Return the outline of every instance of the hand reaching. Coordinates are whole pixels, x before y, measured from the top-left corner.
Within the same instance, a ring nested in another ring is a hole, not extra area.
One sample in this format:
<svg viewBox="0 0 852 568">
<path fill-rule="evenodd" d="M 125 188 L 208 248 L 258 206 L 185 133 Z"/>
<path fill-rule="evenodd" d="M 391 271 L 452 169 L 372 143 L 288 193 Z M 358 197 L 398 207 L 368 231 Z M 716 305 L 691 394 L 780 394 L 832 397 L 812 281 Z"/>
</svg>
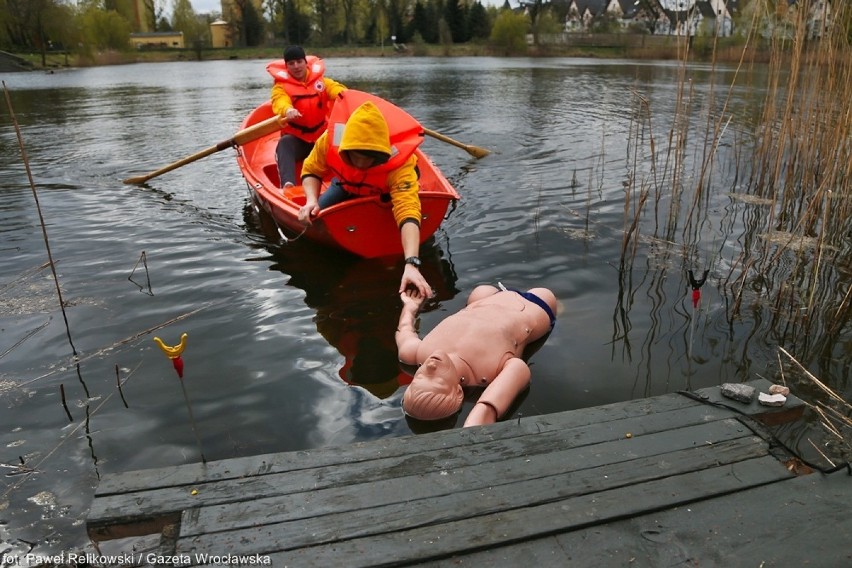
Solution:
<svg viewBox="0 0 852 568">
<path fill-rule="evenodd" d="M 416 313 L 427 299 L 427 297 L 420 293 L 420 291 L 415 288 L 408 288 L 399 294 L 403 303 L 404 309 L 408 309 Z"/>
<path fill-rule="evenodd" d="M 311 217 L 316 216 L 319 212 L 319 207 L 316 202 L 310 203 L 310 202 L 305 205 L 301 207 L 298 213 L 298 218 L 300 222 L 306 226 L 311 226 Z"/>
<path fill-rule="evenodd" d="M 405 264 L 399 291 L 401 293 L 411 288 L 415 288 L 423 299 L 421 302 L 432 295 L 432 290 L 426 279 L 421 273 L 419 269 L 409 264 Z"/>
</svg>

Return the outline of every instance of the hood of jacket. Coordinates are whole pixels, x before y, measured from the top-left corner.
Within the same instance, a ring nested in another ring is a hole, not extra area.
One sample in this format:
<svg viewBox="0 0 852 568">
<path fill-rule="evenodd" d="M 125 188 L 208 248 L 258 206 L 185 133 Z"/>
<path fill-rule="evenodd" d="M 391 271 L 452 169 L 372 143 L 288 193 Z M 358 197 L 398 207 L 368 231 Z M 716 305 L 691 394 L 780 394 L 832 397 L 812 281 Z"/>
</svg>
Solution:
<svg viewBox="0 0 852 568">
<path fill-rule="evenodd" d="M 374 103 L 367 101 L 360 105 L 347 120 L 339 145 L 339 151 L 357 150 L 373 155 L 377 153 L 383 156 L 379 161 L 383 162 L 388 160 L 392 154 L 388 125 L 381 112 Z"/>
</svg>

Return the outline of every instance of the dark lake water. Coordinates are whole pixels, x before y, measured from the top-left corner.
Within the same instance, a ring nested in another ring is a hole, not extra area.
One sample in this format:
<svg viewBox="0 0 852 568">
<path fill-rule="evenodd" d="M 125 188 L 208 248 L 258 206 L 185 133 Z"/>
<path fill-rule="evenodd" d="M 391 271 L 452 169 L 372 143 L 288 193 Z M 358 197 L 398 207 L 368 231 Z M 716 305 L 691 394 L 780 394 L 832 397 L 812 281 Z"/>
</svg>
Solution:
<svg viewBox="0 0 852 568">
<path fill-rule="evenodd" d="M 69 336 L 57 298 L 35 202 L 8 111 L 0 114 L 0 465 L 0 538 L 2 551 L 62 552 L 86 547 L 85 517 L 99 477 L 107 473 L 196 462 L 200 457 L 182 390 L 170 363 L 152 340 L 155 335 L 174 345 L 187 332 L 184 382 L 207 460 L 346 444 L 412 433 L 400 407 L 406 375 L 397 366 L 393 335 L 399 310 L 400 259 L 365 261 L 331 253 L 300 239 L 284 245 L 254 211 L 231 149 L 150 180 L 144 187 L 124 185 L 122 179 L 149 172 L 230 137 L 248 112 L 268 97 L 271 83 L 262 60 L 151 64 L 3 75 L 23 137 L 66 307 Z M 764 73 L 753 69 L 728 93 L 735 69 L 647 62 L 568 59 L 414 58 L 327 60 L 328 75 L 348 85 L 384 96 L 412 113 L 425 127 L 494 152 L 478 161 L 459 149 L 427 137 L 423 147 L 463 196 L 421 255 L 437 296 L 420 319 L 423 332 L 463 306 L 469 292 L 479 283 L 550 287 L 562 304 L 555 330 L 531 360 L 533 383 L 512 418 L 562 411 L 762 377 L 778 379 L 778 346 L 799 347 L 806 338 L 780 320 L 762 285 L 748 283 L 736 315 L 732 309 L 732 279 L 740 255 L 752 248 L 768 206 L 732 197 L 746 165 L 737 153 L 763 103 Z M 848 325 L 830 337 L 808 332 L 821 346 L 802 362 L 849 401 L 851 336 Z M 654 168 L 648 140 L 654 136 L 658 158 L 672 128 L 682 75 L 689 89 L 683 158 L 676 177 Z M 710 191 L 693 194 L 700 155 L 706 153 L 707 116 L 730 116 L 714 154 Z M 624 229 L 632 223 L 640 184 L 654 187 L 624 256 Z M 693 305 L 687 270 L 709 274 L 698 306 Z M 788 435 L 803 454 L 821 432 L 807 426 Z M 22 461 L 35 473 L 9 476 Z M 849 278 L 836 284 L 842 296 Z"/>
</svg>

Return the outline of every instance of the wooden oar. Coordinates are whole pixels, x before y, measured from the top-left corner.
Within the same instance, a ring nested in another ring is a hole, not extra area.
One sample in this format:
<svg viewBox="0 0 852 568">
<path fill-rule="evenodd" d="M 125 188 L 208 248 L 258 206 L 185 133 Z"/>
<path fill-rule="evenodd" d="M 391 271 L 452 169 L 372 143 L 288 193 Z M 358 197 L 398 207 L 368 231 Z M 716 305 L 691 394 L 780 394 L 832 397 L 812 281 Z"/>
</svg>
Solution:
<svg viewBox="0 0 852 568">
<path fill-rule="evenodd" d="M 439 140 L 463 149 L 476 158 L 481 158 L 491 153 L 489 150 L 472 145 L 465 144 L 437 132 L 424 128 L 424 133 L 429 136 Z"/>
<path fill-rule="evenodd" d="M 166 166 L 143 176 L 131 177 L 122 181 L 126 184 L 141 184 L 152 178 L 168 172 L 230 147 L 239 146 L 281 129 L 287 121 L 283 118 L 276 116 L 270 118 L 238 132 L 231 138 Z"/>
</svg>

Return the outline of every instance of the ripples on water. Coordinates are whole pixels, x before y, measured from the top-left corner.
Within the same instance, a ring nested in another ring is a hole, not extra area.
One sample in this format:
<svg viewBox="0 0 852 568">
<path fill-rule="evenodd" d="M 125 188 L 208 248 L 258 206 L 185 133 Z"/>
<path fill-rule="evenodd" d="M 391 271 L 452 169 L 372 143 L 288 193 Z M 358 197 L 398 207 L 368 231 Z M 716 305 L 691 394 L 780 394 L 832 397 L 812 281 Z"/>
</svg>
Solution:
<svg viewBox="0 0 852 568">
<path fill-rule="evenodd" d="M 0 502 L 0 539 L 39 541 L 39 552 L 68 550 L 85 542 L 83 520 L 99 474 L 195 462 L 199 455 L 175 372 L 150 339 L 156 334 L 171 344 L 187 331 L 186 382 L 207 459 L 343 444 L 410 433 L 399 404 L 407 376 L 397 366 L 393 337 L 398 311 L 399 261 L 362 261 L 324 251 L 302 240 L 280 246 L 273 228 L 251 208 L 231 150 L 220 152 L 136 187 L 121 184 L 123 178 L 151 171 L 231 137 L 247 112 L 270 94 L 264 60 L 137 65 L 6 76 L 30 158 L 80 364 L 75 366 L 48 270 L 39 225 L 11 126 L 1 129 L 0 224 L 2 330 L 0 392 L 5 422 L 0 463 L 17 464 L 20 456 L 38 475 L 7 478 Z M 462 150 L 428 138 L 423 146 L 463 196 L 423 254 L 427 276 L 438 292 L 421 319 L 424 332 L 461 307 L 475 284 L 500 282 L 517 287 L 549 286 L 564 305 L 554 332 L 531 360 L 534 380 L 516 415 L 553 412 L 772 375 L 776 359 L 768 315 L 755 290 L 752 308 L 735 322 L 726 316 L 729 299 L 719 287 L 741 249 L 753 246 L 749 218 L 759 227 L 766 207 L 730 201 L 726 186 L 707 205 L 697 238 L 665 231 L 651 213 L 644 214 L 637 254 L 628 271 L 619 271 L 624 217 L 624 185 L 633 175 L 648 176 L 648 164 L 629 142 L 634 134 L 637 92 L 649 101 L 659 146 L 665 138 L 677 89 L 677 65 L 573 60 L 382 58 L 328 61 L 329 75 L 350 86 L 386 96 L 408 110 L 428 128 L 494 152 L 476 161 Z M 723 159 L 747 126 L 761 95 L 737 90 L 730 104 L 738 117 L 718 150 Z M 690 70 L 696 112 L 715 102 L 709 79 L 715 72 L 723 85 L 733 72 L 697 67 Z M 686 269 L 712 272 L 698 310 L 689 301 Z M 840 356 L 823 379 L 843 389 L 848 360 Z M 55 503 L 27 499 L 45 490 L 56 493 Z M 719 175 L 732 175 L 731 160 L 719 159 Z M 60 384 L 65 390 L 72 423 L 62 407 Z M 669 189 L 659 198 L 663 211 L 671 197 Z"/>
</svg>

